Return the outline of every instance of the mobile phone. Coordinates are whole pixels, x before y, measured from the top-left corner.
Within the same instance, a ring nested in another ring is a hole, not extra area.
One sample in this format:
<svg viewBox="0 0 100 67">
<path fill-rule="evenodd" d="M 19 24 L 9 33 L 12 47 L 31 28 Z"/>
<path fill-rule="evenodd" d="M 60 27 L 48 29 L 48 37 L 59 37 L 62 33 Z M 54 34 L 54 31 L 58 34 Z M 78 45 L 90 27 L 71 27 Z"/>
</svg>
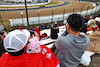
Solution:
<svg viewBox="0 0 100 67">
<path fill-rule="evenodd" d="M 34 32 L 36 31 L 30 30 L 29 29 L 30 35 L 30 36 L 35 35 Z"/>
<path fill-rule="evenodd" d="M 35 35 L 34 32 L 30 32 L 30 36 Z"/>
</svg>

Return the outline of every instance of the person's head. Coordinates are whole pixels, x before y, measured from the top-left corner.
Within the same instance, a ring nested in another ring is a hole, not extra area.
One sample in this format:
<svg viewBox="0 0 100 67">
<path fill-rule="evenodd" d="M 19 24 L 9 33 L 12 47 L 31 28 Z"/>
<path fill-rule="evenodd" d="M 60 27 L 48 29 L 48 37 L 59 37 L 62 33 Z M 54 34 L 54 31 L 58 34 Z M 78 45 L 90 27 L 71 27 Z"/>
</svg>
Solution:
<svg viewBox="0 0 100 67">
<path fill-rule="evenodd" d="M 17 56 L 26 52 L 26 44 L 28 43 L 28 39 L 30 36 L 30 34 L 28 30 L 24 29 L 22 30 L 16 30 L 9 32 L 7 36 L 5 37 L 4 42 L 3 44 L 6 51 L 8 51 L 9 54 L 13 56 Z"/>
<path fill-rule="evenodd" d="M 96 22 L 96 26 L 97 24 L 100 30 L 100 18 L 98 17 L 95 18 Z"/>
<path fill-rule="evenodd" d="M 93 16 L 91 14 L 89 18 L 92 19 L 93 19 Z"/>
<path fill-rule="evenodd" d="M 68 25 L 67 23 L 66 25 L 66 29 L 69 34 L 71 32 L 69 31 L 75 32 L 79 32 L 79 31 L 81 28 L 84 22 L 83 21 L 83 17 L 82 19 L 81 15 L 77 14 L 73 14 L 69 16 L 67 20 Z"/>
<path fill-rule="evenodd" d="M 30 44 L 29 42 L 27 46 L 27 51 L 25 52 L 30 53 L 39 53 L 41 50 L 40 46 L 41 44 L 38 38 L 34 36 L 34 37 L 29 40 Z"/>
<path fill-rule="evenodd" d="M 93 28 L 94 25 L 96 25 L 96 20 L 94 19 L 92 19 L 87 22 L 87 26 L 90 28 Z"/>
<path fill-rule="evenodd" d="M 56 26 L 54 24 L 53 29 L 56 29 Z"/>
<path fill-rule="evenodd" d="M 35 31 L 39 31 L 39 28 L 37 27 L 36 26 Z"/>
</svg>

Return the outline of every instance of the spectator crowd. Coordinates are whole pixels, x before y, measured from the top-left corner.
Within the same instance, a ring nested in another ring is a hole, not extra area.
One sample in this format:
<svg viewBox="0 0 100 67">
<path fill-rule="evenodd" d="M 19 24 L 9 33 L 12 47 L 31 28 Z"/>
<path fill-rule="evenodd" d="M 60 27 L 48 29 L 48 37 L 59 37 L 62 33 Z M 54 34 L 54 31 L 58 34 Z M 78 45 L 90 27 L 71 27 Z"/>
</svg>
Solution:
<svg viewBox="0 0 100 67">
<path fill-rule="evenodd" d="M 57 23 L 58 22 L 51 23 L 50 28 L 51 29 L 50 36 L 48 36 L 52 39 L 56 39 L 56 40 L 52 48 L 51 49 L 47 47 L 42 44 L 41 44 L 40 40 L 45 37 L 48 37 L 47 33 L 40 34 L 42 29 L 47 29 L 47 24 L 43 25 L 41 23 L 40 27 L 33 28 L 30 30 L 26 29 L 22 27 L 20 27 L 17 29 L 13 30 L 9 32 L 4 31 L 4 27 L 2 26 L 1 25 L 0 30 L 2 34 L 0 34 L 0 67 L 77 67 L 80 63 L 82 59 L 82 57 L 85 51 L 91 51 L 96 53 L 100 53 L 99 47 L 100 49 L 99 43 L 100 43 L 99 39 L 100 35 L 100 14 L 96 15 L 98 16 L 93 16 L 91 15 L 87 18 L 85 18 L 78 14 L 71 14 L 64 22 L 64 24 L 66 29 L 61 36 L 58 37 L 59 30 L 59 26 L 62 25 Z M 57 54 L 55 55 L 54 53 L 56 48 Z"/>
</svg>

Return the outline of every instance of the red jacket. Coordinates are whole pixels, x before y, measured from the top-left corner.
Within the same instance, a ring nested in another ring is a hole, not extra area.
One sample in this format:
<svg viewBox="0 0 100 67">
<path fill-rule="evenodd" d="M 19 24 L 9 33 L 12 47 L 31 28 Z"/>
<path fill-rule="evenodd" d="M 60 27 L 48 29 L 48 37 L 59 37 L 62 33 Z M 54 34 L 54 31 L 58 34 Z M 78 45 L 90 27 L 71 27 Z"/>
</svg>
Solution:
<svg viewBox="0 0 100 67">
<path fill-rule="evenodd" d="M 87 32 L 88 31 L 92 30 L 92 28 L 87 28 Z"/>
<path fill-rule="evenodd" d="M 100 27 L 97 26 L 93 28 L 87 28 L 87 31 L 93 30 L 93 31 L 98 29 Z"/>
<path fill-rule="evenodd" d="M 57 67 L 59 63 L 58 60 L 54 55 L 52 51 L 48 48 L 42 45 L 41 47 L 42 47 L 41 53 L 35 53 L 27 54 L 27 53 L 17 56 L 12 56 L 8 54 L 5 54 L 5 53 L 1 56 L 0 61 L 0 67 Z M 49 55 L 47 54 L 51 54 L 51 56 Z M 45 52 L 46 50 L 48 52 Z M 45 51 L 44 50 L 45 48 Z"/>
<path fill-rule="evenodd" d="M 97 26 L 93 28 L 93 31 L 97 30 L 99 27 Z"/>
</svg>

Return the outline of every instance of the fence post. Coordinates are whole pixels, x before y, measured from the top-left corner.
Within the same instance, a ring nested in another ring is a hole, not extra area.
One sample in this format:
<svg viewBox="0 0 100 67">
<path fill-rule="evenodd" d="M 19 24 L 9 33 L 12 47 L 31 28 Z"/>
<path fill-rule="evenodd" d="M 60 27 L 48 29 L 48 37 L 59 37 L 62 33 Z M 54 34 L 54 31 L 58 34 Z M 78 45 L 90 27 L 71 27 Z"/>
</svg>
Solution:
<svg viewBox="0 0 100 67">
<path fill-rule="evenodd" d="M 3 26 L 3 23 L 1 15 L 0 16 L 0 18 Z"/>
<path fill-rule="evenodd" d="M 74 15 L 75 8 L 73 8 L 73 13 Z"/>
<path fill-rule="evenodd" d="M 33 29 L 34 27 L 34 20 L 33 22 Z"/>
<path fill-rule="evenodd" d="M 92 7 L 91 14 L 92 16 L 93 9 Z"/>
<path fill-rule="evenodd" d="M 88 5 L 87 11 L 85 16 L 85 18 L 88 12 L 89 7 Z"/>
<path fill-rule="evenodd" d="M 8 31 L 10 31 L 9 26 L 8 24 Z"/>
<path fill-rule="evenodd" d="M 95 17 L 96 10 L 95 8 L 94 15 Z"/>
<path fill-rule="evenodd" d="M 94 16 L 97 12 L 98 5 L 95 10 Z"/>
<path fill-rule="evenodd" d="M 64 19 L 65 9 L 64 8 L 63 15 L 63 21 Z"/>
<path fill-rule="evenodd" d="M 52 11 L 52 23 L 53 21 L 53 9 Z"/>
<path fill-rule="evenodd" d="M 38 24 L 40 24 L 40 11 L 38 11 Z"/>
<path fill-rule="evenodd" d="M 82 7 L 80 12 L 80 16 L 83 9 L 83 7 Z"/>
<path fill-rule="evenodd" d="M 27 22 L 27 27 L 29 27 L 29 23 L 28 16 L 27 5 L 27 4 L 26 0 L 25 1 L 25 8 L 26 12 Z"/>
</svg>

